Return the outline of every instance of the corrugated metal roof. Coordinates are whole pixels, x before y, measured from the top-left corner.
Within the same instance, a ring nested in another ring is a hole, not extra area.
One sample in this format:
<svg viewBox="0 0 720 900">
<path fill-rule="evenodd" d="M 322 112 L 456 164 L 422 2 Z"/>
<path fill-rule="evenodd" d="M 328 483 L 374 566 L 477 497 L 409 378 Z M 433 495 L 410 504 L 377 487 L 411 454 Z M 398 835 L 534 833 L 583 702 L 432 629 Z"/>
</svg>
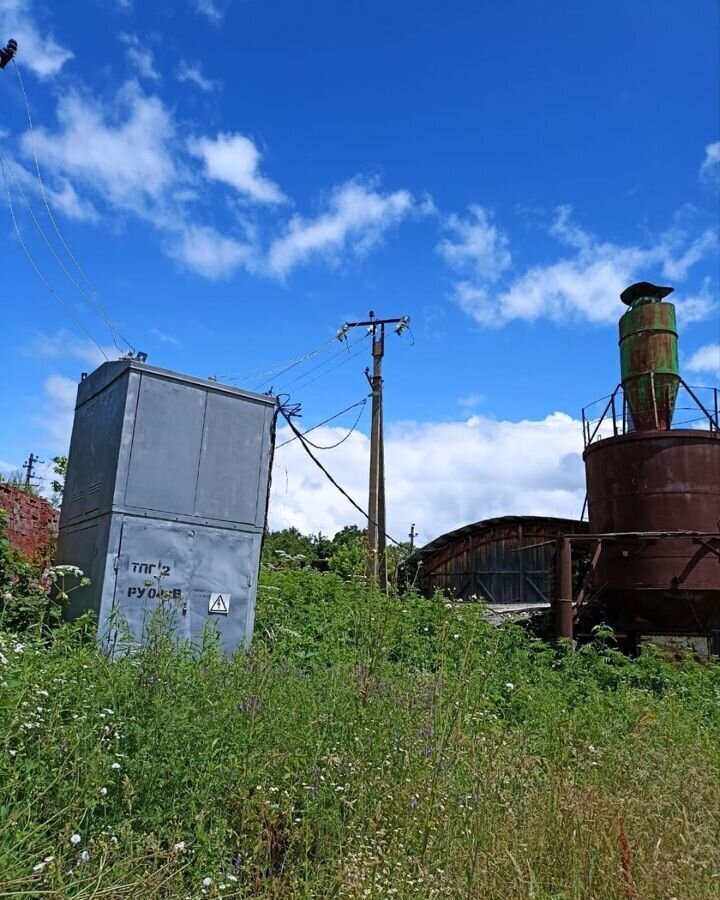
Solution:
<svg viewBox="0 0 720 900">
<path fill-rule="evenodd" d="M 506 527 L 513 524 L 534 525 L 546 525 L 555 526 L 560 530 L 566 530 L 570 532 L 575 532 L 587 529 L 587 523 L 578 520 L 565 518 L 541 516 L 527 516 L 512 515 L 482 520 L 457 528 L 438 537 L 413 553 L 405 562 L 405 566 L 416 564 L 461 538 L 468 535 L 492 530 L 499 527 Z"/>
</svg>

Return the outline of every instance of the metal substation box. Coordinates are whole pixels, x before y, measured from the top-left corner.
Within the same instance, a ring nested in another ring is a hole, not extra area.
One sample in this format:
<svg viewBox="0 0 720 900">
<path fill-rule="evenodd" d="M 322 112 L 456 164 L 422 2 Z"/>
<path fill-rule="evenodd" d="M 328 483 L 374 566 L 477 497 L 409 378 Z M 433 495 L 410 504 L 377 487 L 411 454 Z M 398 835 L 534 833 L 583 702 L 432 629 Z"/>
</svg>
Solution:
<svg viewBox="0 0 720 900">
<path fill-rule="evenodd" d="M 97 614 L 99 639 L 109 652 L 145 639 L 151 622 L 161 616 L 177 636 L 199 644 L 209 625 L 218 631 L 221 648 L 229 653 L 252 639 L 258 571 L 267 506 L 276 409 L 275 398 L 152 367 L 132 358 L 103 364 L 79 383 L 59 530 L 58 563 L 78 565 L 92 582 L 70 594 L 66 614 L 71 621 L 89 610 Z"/>
</svg>

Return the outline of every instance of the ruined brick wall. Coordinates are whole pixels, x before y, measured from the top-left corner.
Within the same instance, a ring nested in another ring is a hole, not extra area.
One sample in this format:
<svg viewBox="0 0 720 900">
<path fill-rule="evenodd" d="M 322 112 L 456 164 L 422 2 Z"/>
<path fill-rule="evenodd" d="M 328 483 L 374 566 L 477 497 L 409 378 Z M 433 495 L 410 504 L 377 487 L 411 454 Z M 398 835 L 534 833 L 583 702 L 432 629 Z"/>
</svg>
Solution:
<svg viewBox="0 0 720 900">
<path fill-rule="evenodd" d="M 25 492 L 15 485 L 0 482 L 0 509 L 5 511 L 8 528 L 8 537 L 11 545 L 21 550 L 30 558 L 38 562 L 49 562 L 54 546 L 58 530 L 59 512 L 44 499 Z"/>
</svg>

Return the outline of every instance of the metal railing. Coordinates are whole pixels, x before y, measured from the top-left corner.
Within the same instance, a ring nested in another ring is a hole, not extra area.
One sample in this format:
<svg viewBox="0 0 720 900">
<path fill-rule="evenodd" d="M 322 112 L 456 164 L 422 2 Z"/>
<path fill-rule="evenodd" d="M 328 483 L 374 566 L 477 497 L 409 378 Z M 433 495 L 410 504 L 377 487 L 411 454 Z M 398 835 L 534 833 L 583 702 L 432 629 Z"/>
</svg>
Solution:
<svg viewBox="0 0 720 900">
<path fill-rule="evenodd" d="M 663 430 L 665 420 L 672 420 L 666 430 L 686 428 L 708 429 L 713 433 L 720 436 L 720 391 L 715 387 L 691 387 L 680 377 L 671 417 L 664 410 L 652 409 L 658 430 Z M 622 384 L 618 384 L 611 394 L 597 400 L 582 409 L 583 438 L 585 447 L 598 440 L 628 434 L 636 430 Z M 644 373 L 634 378 L 650 378 L 653 404 L 657 403 L 653 373 Z"/>
</svg>

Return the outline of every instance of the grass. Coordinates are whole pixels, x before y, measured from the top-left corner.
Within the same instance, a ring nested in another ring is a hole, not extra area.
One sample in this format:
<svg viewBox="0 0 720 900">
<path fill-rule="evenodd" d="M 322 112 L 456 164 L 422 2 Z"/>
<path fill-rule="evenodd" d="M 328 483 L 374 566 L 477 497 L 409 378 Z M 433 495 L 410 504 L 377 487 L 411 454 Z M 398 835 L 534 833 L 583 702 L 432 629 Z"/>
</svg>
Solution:
<svg viewBox="0 0 720 900">
<path fill-rule="evenodd" d="M 539 900 L 706 900 L 720 896 L 720 667 L 685 664 L 672 668 L 651 654 L 633 662 L 602 646 L 575 653 L 534 640 L 517 626 L 496 629 L 485 624 L 476 606 L 448 607 L 441 600 L 381 599 L 337 577 L 302 571 L 264 574 L 253 650 L 228 659 L 218 652 L 210 635 L 200 651 L 157 640 L 150 649 L 111 663 L 83 636 L 83 626 L 62 626 L 41 638 L 4 633 L 0 647 L 0 897 L 96 898 L 535 898 Z"/>
</svg>

